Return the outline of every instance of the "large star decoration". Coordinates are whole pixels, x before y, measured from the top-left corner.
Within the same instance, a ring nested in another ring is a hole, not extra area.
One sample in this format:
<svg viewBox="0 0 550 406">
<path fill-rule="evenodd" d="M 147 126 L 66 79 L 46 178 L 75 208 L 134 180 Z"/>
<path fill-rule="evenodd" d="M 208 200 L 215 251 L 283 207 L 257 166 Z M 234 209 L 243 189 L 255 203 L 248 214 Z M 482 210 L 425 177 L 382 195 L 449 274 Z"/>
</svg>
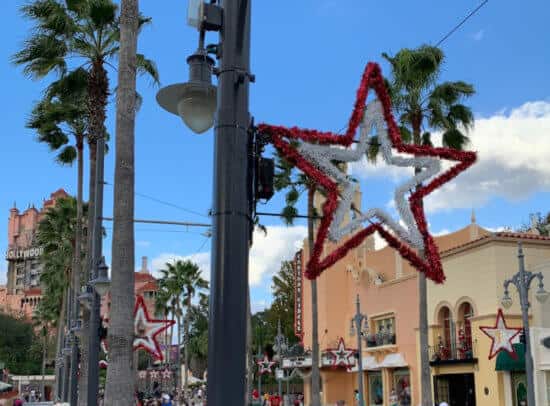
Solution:
<svg viewBox="0 0 550 406">
<path fill-rule="evenodd" d="M 474 163 L 477 157 L 474 152 L 428 146 L 409 145 L 404 143 L 391 111 L 391 104 L 379 66 L 374 63 L 368 63 L 363 74 L 352 114 L 345 135 L 328 132 L 261 124 L 257 127 L 259 132 L 270 136 L 273 143 L 281 155 L 294 164 L 316 183 L 316 187 L 325 191 L 326 199 L 322 207 L 323 214 L 305 274 L 309 279 L 313 279 L 341 259 L 370 235 L 377 232 L 413 266 L 435 282 L 442 283 L 445 279 L 437 246 L 429 232 L 422 201 L 425 196 L 455 177 Z M 425 169 L 398 187 L 395 193 L 396 206 L 407 228 L 403 228 L 380 209 L 371 209 L 342 228 L 343 215 L 351 208 L 352 185 L 347 177 L 337 171 L 331 160 L 349 162 L 361 159 L 368 145 L 369 124 L 377 127 L 383 158 L 389 164 L 403 167 L 407 166 Z M 321 257 L 329 232 L 332 240 L 343 238 L 346 233 L 355 232 L 332 251 Z M 365 115 L 367 95 L 370 88 L 374 89 L 378 99 L 372 106 L 372 113 Z M 434 177 L 440 170 L 439 159 L 457 161 L 455 165 Z M 365 119 L 357 148 L 353 150 L 349 148 L 353 143 L 356 131 Z M 399 153 L 411 154 L 414 158 L 404 158 L 393 154 L 392 149 Z M 422 181 L 427 181 L 410 193 L 407 203 L 405 195 Z M 365 221 L 370 223 L 367 227 L 354 231 Z M 419 255 L 417 251 L 424 251 L 424 257 Z M 382 128 L 384 121 L 387 128 Z"/>
<path fill-rule="evenodd" d="M 133 349 L 135 351 L 141 348 L 153 355 L 158 360 L 163 360 L 163 355 L 159 344 L 156 337 L 162 332 L 174 324 L 176 322 L 172 320 L 159 320 L 150 318 L 143 297 L 138 295 L 136 301 L 134 311 L 134 336 Z"/>
<path fill-rule="evenodd" d="M 273 372 L 272 371 L 272 367 L 277 363 L 274 361 L 270 361 L 267 355 L 266 356 L 265 354 L 263 359 L 258 361 L 257 364 L 258 364 L 259 372 L 260 375 Z"/>
<path fill-rule="evenodd" d="M 355 350 L 351 349 L 345 347 L 345 344 L 343 338 L 340 338 L 337 348 L 333 349 L 327 349 L 326 351 L 332 359 L 332 365 L 334 368 L 339 367 L 344 367 L 348 368 L 354 364 L 354 358 Z"/>
<path fill-rule="evenodd" d="M 504 351 L 508 352 L 512 358 L 517 359 L 517 355 L 513 347 L 512 342 L 513 339 L 522 332 L 523 328 L 507 327 L 502 310 L 503 309 L 499 309 L 497 315 L 496 321 L 494 326 L 479 326 L 480 330 L 489 337 L 492 341 L 488 359 L 494 358 L 499 352 Z"/>
</svg>

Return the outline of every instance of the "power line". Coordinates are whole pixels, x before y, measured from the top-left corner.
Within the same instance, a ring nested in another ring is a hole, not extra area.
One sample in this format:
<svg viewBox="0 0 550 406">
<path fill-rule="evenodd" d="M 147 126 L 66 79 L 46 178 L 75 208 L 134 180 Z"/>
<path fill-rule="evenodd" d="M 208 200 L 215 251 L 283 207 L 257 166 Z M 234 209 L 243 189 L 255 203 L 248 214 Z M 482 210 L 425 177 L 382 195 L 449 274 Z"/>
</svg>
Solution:
<svg viewBox="0 0 550 406">
<path fill-rule="evenodd" d="M 189 213 L 192 214 L 206 218 L 209 218 L 209 216 L 199 212 L 189 209 L 183 207 L 170 202 L 165 201 L 148 195 L 137 192 L 134 193 L 134 194 L 143 198 L 145 198 L 158 203 L 178 209 Z M 113 186 L 112 184 L 108 182 L 104 182 L 104 184 L 109 186 Z"/>
<path fill-rule="evenodd" d="M 441 39 L 440 40 L 435 46 L 438 47 L 455 32 L 469 19 L 479 11 L 488 1 L 489 0 L 485 0 L 481 3 L 464 18 L 450 31 Z"/>
</svg>

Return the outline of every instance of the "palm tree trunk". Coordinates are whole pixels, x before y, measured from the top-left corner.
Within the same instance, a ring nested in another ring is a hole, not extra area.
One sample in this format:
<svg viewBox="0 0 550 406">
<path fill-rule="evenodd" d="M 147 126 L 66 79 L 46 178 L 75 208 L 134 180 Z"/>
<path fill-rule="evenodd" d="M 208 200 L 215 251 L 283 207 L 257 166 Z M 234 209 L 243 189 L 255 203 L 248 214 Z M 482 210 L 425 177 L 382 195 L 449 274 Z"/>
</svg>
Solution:
<svg viewBox="0 0 550 406">
<path fill-rule="evenodd" d="M 96 168 L 96 140 L 89 134 L 88 146 L 89 148 L 89 187 L 87 225 L 86 224 L 87 234 L 85 256 L 85 268 L 83 272 L 84 281 L 88 283 L 93 265 L 93 234 L 92 236 L 95 208 L 95 190 Z M 90 311 L 84 308 L 82 310 L 82 325 L 83 333 L 80 342 L 81 346 L 80 351 L 80 371 L 78 387 L 78 406 L 87 406 L 88 382 L 88 347 L 89 327 Z"/>
<path fill-rule="evenodd" d="M 187 395 L 188 387 L 189 355 L 188 351 L 189 329 L 189 318 L 191 306 L 191 299 L 190 294 L 187 300 L 187 306 L 185 318 L 184 322 L 185 324 L 185 329 L 184 352 L 184 360 L 185 364 L 184 381 L 184 393 L 186 393 Z"/>
<path fill-rule="evenodd" d="M 181 316 L 181 312 L 182 311 L 178 310 L 177 323 L 177 343 L 178 349 L 176 366 L 177 364 L 176 375 L 176 386 L 178 391 L 181 391 L 181 369 L 182 365 L 181 358 L 182 331 Z M 185 372 L 185 376 L 187 373 L 187 365 L 185 362 L 186 358 L 184 354 Z M 184 397 L 186 396 L 186 392 L 187 388 L 184 388 Z"/>
<path fill-rule="evenodd" d="M 419 334 L 420 356 L 421 380 L 420 384 L 421 388 L 421 396 L 422 406 L 433 406 L 431 379 L 431 372 L 429 362 L 428 331 L 427 298 L 427 282 L 426 275 L 422 272 L 418 272 L 419 315 Z M 413 130 L 413 141 L 415 145 L 421 145 L 421 116 L 412 122 Z M 422 170 L 419 168 L 415 168 L 415 174 L 417 174 Z M 424 251 L 418 252 L 423 259 L 424 257 Z"/>
<path fill-rule="evenodd" d="M 320 354 L 319 349 L 318 326 L 318 310 L 317 287 L 317 282 L 314 278 L 311 282 L 312 323 L 312 362 L 311 385 L 311 390 L 310 401 L 312 406 L 320 406 L 320 377 L 319 362 Z M 313 218 L 314 212 L 314 199 L 315 189 L 311 186 L 308 190 L 308 245 L 309 257 L 311 258 L 313 250 L 314 240 L 314 222 Z"/>
<path fill-rule="evenodd" d="M 111 358 L 107 371 L 105 398 L 105 405 L 132 405 L 134 401 L 133 345 L 134 331 L 133 323 L 135 254 L 134 235 L 134 184 L 135 180 L 134 163 L 134 140 L 136 88 L 136 55 L 139 13 L 137 0 L 122 0 L 120 18 L 120 44 L 116 120 L 116 146 L 115 169 L 113 236 L 112 247 L 112 283 L 111 287 L 112 307 L 109 339 Z"/>
<path fill-rule="evenodd" d="M 79 317 L 79 303 L 77 298 L 80 292 L 81 278 L 81 256 L 82 250 L 81 246 L 82 240 L 83 192 L 83 136 L 79 135 L 76 142 L 77 156 L 77 204 L 76 223 L 75 240 L 73 258 L 72 283 L 73 295 L 72 312 L 75 322 Z M 78 345 L 75 338 L 72 347 L 71 359 L 70 388 L 70 404 L 77 404 L 77 388 L 76 390 L 78 371 Z"/>
<path fill-rule="evenodd" d="M 47 346 L 47 336 L 48 338 L 47 332 L 43 326 L 42 334 L 43 336 L 42 361 L 41 370 L 42 379 L 41 382 L 41 397 L 39 400 L 45 401 L 45 372 L 46 368 Z"/>
<path fill-rule="evenodd" d="M 62 299 L 62 303 L 59 317 L 58 322 L 57 330 L 56 357 L 56 369 L 55 373 L 56 391 L 56 398 L 61 399 L 62 394 L 63 390 L 62 388 L 63 383 L 62 381 L 64 357 L 62 352 L 64 345 L 64 339 L 66 304 L 66 294 L 64 291 Z"/>
</svg>

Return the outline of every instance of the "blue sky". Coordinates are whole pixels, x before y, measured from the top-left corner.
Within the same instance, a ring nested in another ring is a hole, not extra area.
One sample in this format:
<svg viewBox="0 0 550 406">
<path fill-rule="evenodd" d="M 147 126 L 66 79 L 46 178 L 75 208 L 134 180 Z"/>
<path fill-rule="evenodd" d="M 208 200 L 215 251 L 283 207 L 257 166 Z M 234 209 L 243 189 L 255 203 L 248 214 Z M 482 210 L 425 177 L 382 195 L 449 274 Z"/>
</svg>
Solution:
<svg viewBox="0 0 550 406">
<path fill-rule="evenodd" d="M 549 54 L 546 29 L 550 6 L 547 1 L 535 0 L 527 3 L 503 0 L 490 2 L 442 45 L 447 57 L 441 80 L 463 80 L 474 84 L 477 94 L 469 100 L 478 120 L 472 136 L 472 148 L 480 151 L 480 162 L 469 174 L 461 176 L 452 187 L 427 201 L 428 216 L 432 231 L 437 233 L 462 227 L 469 221 L 471 209 L 475 208 L 479 224 L 488 227 L 517 226 L 527 221 L 529 213 L 548 210 L 550 130 Z M 337 131 L 346 125 L 361 72 L 368 61 L 381 61 L 380 52 L 396 53 L 401 47 L 415 47 L 423 43 L 435 43 L 479 2 L 337 0 L 283 0 L 269 2 L 253 1 L 252 69 L 257 81 L 251 87 L 251 113 L 259 121 Z M 136 218 L 207 222 L 206 214 L 211 205 L 212 179 L 213 133 L 195 137 L 177 118 L 161 110 L 154 98 L 157 89 L 143 79 L 137 84 L 144 100 L 136 122 L 136 192 Z M 4 93 L 0 210 L 0 246 L 7 246 L 7 219 L 14 200 L 22 210 L 32 203 L 38 205 L 60 186 L 75 194 L 76 169 L 57 166 L 46 147 L 37 143 L 33 133 L 23 127 L 33 102 L 38 99 L 47 81 L 31 81 L 8 62 L 28 33 L 29 25 L 17 12 L 22 1 L 3 1 L 0 6 L 4 18 L 0 33 L 4 40 L 1 48 L 0 67 Z M 153 24 L 144 30 L 139 40 L 139 50 L 157 62 L 163 86 L 187 79 L 186 57 L 197 47 L 197 32 L 185 24 L 187 1 L 164 0 L 160 1 L 141 1 L 142 12 L 153 18 Z M 270 278 L 280 260 L 291 253 L 306 231 L 302 223 L 288 230 L 275 218 L 263 218 L 263 223 L 270 226 L 267 238 L 258 235 L 251 256 L 253 307 L 260 308 L 270 300 Z M 136 268 L 142 255 L 153 259 L 155 267 L 174 256 L 191 256 L 207 269 L 210 243 L 200 230 L 137 224 L 136 229 Z M 390 208 L 393 187 L 402 174 L 380 166 L 374 168 L 361 164 L 352 169 L 361 179 L 366 204 Z M 112 214 L 112 186 L 105 186 L 105 216 Z M 106 158 L 106 180 L 112 183 L 114 152 Z M 278 195 L 262 211 L 279 211 L 283 201 Z M 114 135 L 114 106 L 111 102 L 108 112 L 108 129 Z M 144 198 L 140 195 L 152 196 L 203 216 Z M 111 250 L 110 225 L 106 224 L 109 235 L 104 244 L 104 250 L 109 260 Z M 0 264 L 0 282 L 4 279 L 5 265 Z M 214 42 L 215 36 L 210 33 L 208 39 Z"/>
</svg>

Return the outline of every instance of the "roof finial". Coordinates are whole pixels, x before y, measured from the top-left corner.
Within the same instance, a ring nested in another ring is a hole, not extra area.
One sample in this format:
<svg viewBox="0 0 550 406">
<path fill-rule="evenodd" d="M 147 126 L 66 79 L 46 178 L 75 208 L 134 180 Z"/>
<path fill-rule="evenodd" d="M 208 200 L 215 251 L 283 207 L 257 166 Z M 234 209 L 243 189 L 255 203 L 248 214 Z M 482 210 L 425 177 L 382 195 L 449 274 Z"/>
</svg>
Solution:
<svg viewBox="0 0 550 406">
<path fill-rule="evenodd" d="M 471 223 L 474 224 L 476 223 L 476 218 L 475 211 L 476 210 L 472 209 L 471 216 Z"/>
</svg>

